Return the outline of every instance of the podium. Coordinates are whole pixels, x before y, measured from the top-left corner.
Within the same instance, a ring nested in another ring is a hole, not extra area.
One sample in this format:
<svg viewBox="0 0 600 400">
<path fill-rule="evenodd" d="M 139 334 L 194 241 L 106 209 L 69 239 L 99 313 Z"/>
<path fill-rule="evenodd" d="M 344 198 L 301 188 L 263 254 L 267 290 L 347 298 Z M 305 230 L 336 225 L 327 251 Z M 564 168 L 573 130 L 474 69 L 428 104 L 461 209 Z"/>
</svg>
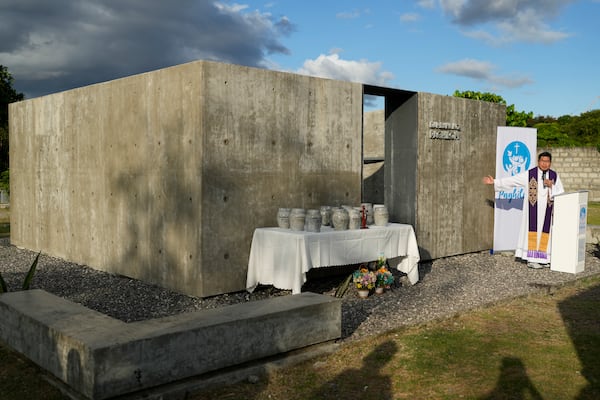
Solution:
<svg viewBox="0 0 600 400">
<path fill-rule="evenodd" d="M 560 272 L 577 273 L 584 271 L 585 261 L 586 237 L 587 214 L 588 192 L 586 191 L 565 193 L 554 196 L 554 208 L 552 234 L 551 270 Z"/>
</svg>

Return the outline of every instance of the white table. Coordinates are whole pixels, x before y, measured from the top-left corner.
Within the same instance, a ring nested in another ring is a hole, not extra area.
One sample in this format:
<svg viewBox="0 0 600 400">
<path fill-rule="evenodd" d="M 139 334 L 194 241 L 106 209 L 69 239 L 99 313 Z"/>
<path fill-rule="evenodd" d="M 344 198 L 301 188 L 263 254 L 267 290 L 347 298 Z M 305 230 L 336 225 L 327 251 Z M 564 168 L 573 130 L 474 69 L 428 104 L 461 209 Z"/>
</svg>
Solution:
<svg viewBox="0 0 600 400">
<path fill-rule="evenodd" d="M 315 233 L 278 228 L 259 228 L 255 230 L 251 246 L 246 285 L 248 291 L 252 292 L 258 284 L 270 284 L 281 289 L 291 289 L 293 294 L 300 293 L 302 285 L 306 282 L 306 274 L 311 268 L 355 264 L 376 260 L 382 253 L 388 260 L 403 256 L 396 268 L 407 274 L 409 281 L 413 284 L 419 280 L 418 270 L 419 252 L 413 228 L 409 225 L 390 223 L 384 227 L 370 225 L 368 229 L 336 231 L 329 227 L 322 227 L 321 232 Z"/>
</svg>

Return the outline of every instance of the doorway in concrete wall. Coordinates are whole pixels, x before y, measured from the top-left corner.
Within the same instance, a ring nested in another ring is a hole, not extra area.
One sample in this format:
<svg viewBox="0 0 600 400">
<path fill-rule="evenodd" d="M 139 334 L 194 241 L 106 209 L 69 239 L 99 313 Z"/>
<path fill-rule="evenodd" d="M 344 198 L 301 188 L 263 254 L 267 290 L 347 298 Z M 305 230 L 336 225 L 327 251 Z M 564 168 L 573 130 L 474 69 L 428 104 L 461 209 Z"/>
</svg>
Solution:
<svg viewBox="0 0 600 400">
<path fill-rule="evenodd" d="M 363 132 L 362 157 L 363 161 L 362 168 L 362 202 L 377 204 L 384 204 L 384 171 L 385 149 L 385 96 L 363 94 Z"/>
<path fill-rule="evenodd" d="M 392 135 L 414 134 L 414 132 L 405 132 L 404 127 L 410 125 L 411 121 L 407 121 L 406 117 L 410 119 L 416 116 L 409 113 L 400 112 L 407 101 L 417 94 L 417 92 L 369 85 L 363 85 L 363 161 L 362 198 L 363 202 L 378 204 L 385 204 L 390 207 L 386 202 L 386 191 L 393 197 L 392 193 L 396 193 L 390 168 L 393 160 L 389 159 L 386 167 L 386 157 L 393 157 L 393 149 L 386 149 L 386 144 L 393 143 Z M 386 168 L 389 176 L 386 184 Z M 392 202 L 395 200 L 389 197 L 388 201 Z"/>
</svg>

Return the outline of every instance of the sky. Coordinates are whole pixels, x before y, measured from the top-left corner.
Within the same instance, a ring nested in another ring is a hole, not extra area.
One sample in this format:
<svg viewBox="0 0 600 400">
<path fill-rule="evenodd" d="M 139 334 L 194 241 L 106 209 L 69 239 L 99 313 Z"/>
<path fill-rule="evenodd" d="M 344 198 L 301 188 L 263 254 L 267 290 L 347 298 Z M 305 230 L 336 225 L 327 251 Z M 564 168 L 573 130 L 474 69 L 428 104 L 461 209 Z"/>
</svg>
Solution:
<svg viewBox="0 0 600 400">
<path fill-rule="evenodd" d="M 577 115 L 600 107 L 600 0 L 279 0 L 219 0 L 0 0 L 0 62 L 13 76 L 13 88 L 31 98 L 198 60 L 209 60 L 414 91 L 451 95 L 457 90 L 491 92 L 501 96 L 518 110 L 545 116 Z"/>
</svg>

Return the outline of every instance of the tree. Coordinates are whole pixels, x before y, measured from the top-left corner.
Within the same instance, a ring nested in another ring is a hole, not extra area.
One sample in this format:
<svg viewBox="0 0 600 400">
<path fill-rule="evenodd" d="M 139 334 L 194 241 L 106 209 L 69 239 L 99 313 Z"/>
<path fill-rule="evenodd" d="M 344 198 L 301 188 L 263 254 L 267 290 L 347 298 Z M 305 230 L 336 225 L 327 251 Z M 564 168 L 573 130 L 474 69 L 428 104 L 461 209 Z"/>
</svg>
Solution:
<svg viewBox="0 0 600 400">
<path fill-rule="evenodd" d="M 570 147 L 574 146 L 587 147 L 596 147 L 600 153 L 600 110 L 593 110 L 583 113 L 579 116 L 566 115 L 556 118 L 549 116 L 533 116 L 533 112 L 516 111 L 514 104 L 507 106 L 507 115 L 506 122 L 507 126 L 533 127 L 537 129 L 537 143 L 539 147 Z M 506 104 L 506 102 L 501 96 L 487 92 L 466 91 L 462 92 L 456 90 L 452 96 L 457 97 Z"/>
<path fill-rule="evenodd" d="M 574 146 L 585 147 L 596 147 L 600 152 L 600 110 L 593 110 L 581 114 L 578 116 L 565 115 L 555 119 L 551 119 L 548 117 L 537 117 L 530 120 L 528 125 L 537 129 L 538 137 L 538 145 L 546 147 L 570 147 Z"/>
<path fill-rule="evenodd" d="M 0 65 L 0 173 L 9 169 L 9 151 L 8 104 L 16 101 L 20 101 L 24 99 L 24 95 L 22 93 L 18 93 L 12 86 L 13 82 L 13 78 L 6 66 Z"/>
<path fill-rule="evenodd" d="M 560 128 L 559 124 L 552 122 L 540 122 L 535 124 L 535 128 L 537 129 L 537 142 L 538 146 L 543 147 L 567 147 L 572 146 L 572 142 L 568 135 L 563 132 Z"/>
<path fill-rule="evenodd" d="M 515 126 L 526 127 L 528 120 L 533 119 L 533 112 L 516 111 L 514 104 L 507 105 L 506 112 L 506 122 L 507 126 Z M 463 91 L 463 92 L 456 90 L 453 95 L 454 97 L 458 97 L 476 100 L 486 101 L 496 103 L 507 104 L 505 100 L 501 96 L 487 92 Z"/>
</svg>

